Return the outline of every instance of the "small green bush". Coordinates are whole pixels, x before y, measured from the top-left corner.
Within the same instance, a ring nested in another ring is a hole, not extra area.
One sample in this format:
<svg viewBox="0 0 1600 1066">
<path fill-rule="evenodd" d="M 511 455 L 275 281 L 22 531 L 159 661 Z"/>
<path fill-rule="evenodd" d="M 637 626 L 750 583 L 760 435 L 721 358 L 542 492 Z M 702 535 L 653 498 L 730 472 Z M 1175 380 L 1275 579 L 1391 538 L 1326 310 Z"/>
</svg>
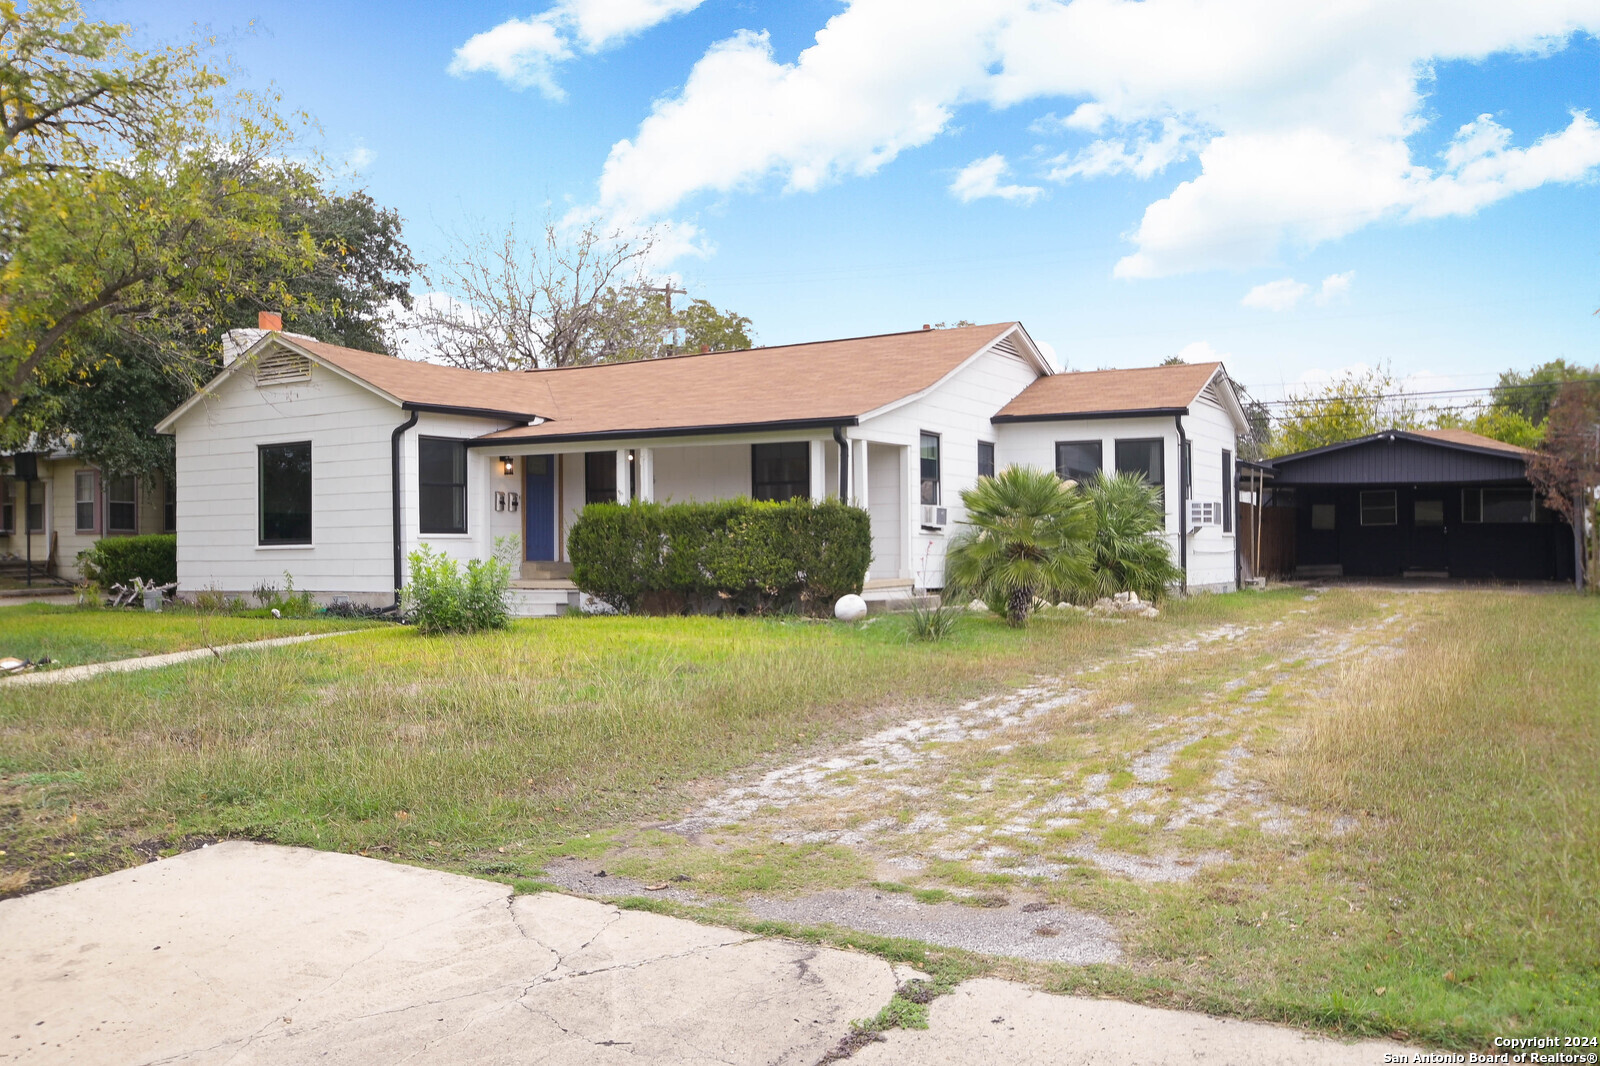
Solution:
<svg viewBox="0 0 1600 1066">
<path fill-rule="evenodd" d="M 507 598 L 512 578 L 511 567 L 504 557 L 508 552 L 506 542 L 497 542 L 495 556 L 486 560 L 470 560 L 463 571 L 455 559 L 432 550 L 425 544 L 409 555 L 410 580 L 403 593 L 403 611 L 421 633 L 432 634 L 479 631 L 506 627 L 510 616 Z"/>
<path fill-rule="evenodd" d="M 264 582 L 253 589 L 252 594 L 263 609 L 268 611 L 277 610 L 282 617 L 299 618 L 313 617 L 319 611 L 318 606 L 309 591 L 295 591 L 292 573 L 284 570 L 285 587 L 281 592 L 275 584 Z"/>
<path fill-rule="evenodd" d="M 824 616 L 840 595 L 860 592 L 871 557 L 870 525 L 866 511 L 831 501 L 816 503 L 806 500 L 766 502 L 740 499 L 702 503 L 664 504 L 593 504 L 585 508 L 569 535 L 568 546 L 578 588 L 618 611 L 648 614 L 797 611 Z"/>
<path fill-rule="evenodd" d="M 78 556 L 80 569 L 86 579 L 104 588 L 117 584 L 130 585 L 135 578 L 141 578 L 147 584 L 163 585 L 176 581 L 176 534 L 153 534 L 147 535 L 102 538 Z"/>
</svg>

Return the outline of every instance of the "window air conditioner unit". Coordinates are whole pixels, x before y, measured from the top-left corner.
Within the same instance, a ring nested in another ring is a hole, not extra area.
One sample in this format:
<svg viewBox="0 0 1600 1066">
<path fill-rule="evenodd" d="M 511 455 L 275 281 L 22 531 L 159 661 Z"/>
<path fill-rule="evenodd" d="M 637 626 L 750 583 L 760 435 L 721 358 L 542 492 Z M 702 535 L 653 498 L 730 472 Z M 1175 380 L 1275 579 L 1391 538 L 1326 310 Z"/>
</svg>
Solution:
<svg viewBox="0 0 1600 1066">
<path fill-rule="evenodd" d="M 921 509 L 921 525 L 926 528 L 944 528 L 948 522 L 948 512 L 946 507 L 927 505 L 923 505 Z"/>
<path fill-rule="evenodd" d="M 1220 526 L 1222 522 L 1222 503 L 1218 501 L 1190 500 L 1188 504 L 1188 527 L 1192 530 L 1207 526 Z"/>
</svg>

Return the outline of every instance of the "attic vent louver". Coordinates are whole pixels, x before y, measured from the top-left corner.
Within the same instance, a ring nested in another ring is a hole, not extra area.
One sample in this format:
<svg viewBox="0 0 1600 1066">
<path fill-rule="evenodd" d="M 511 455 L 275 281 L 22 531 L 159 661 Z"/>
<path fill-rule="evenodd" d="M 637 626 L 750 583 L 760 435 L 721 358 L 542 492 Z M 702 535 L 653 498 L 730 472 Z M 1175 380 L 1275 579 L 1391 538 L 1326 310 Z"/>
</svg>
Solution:
<svg viewBox="0 0 1600 1066">
<path fill-rule="evenodd" d="M 308 380 L 311 375 L 311 361 L 305 356 L 282 350 L 265 354 L 258 360 L 256 368 L 256 385 L 261 386 L 277 385 Z"/>
<path fill-rule="evenodd" d="M 1020 353 L 1014 342 L 1011 339 L 1007 338 L 999 341 L 993 345 L 993 349 L 1003 354 L 1016 358 L 1021 358 Z"/>
</svg>

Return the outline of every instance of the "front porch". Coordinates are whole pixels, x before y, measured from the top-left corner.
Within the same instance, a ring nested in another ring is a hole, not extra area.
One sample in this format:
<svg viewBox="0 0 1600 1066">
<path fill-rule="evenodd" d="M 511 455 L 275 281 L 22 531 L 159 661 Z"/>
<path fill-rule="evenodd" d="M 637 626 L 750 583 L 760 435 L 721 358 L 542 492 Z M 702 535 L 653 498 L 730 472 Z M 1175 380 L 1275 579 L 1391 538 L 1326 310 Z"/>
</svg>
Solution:
<svg viewBox="0 0 1600 1066">
<path fill-rule="evenodd" d="M 918 501 L 907 487 L 917 486 L 916 452 L 909 444 L 846 438 L 842 444 L 825 430 L 802 433 L 727 434 L 714 437 L 618 441 L 583 441 L 582 445 L 546 443 L 494 446 L 492 498 L 495 536 L 517 535 L 523 545 L 520 572 L 513 584 L 515 612 L 523 616 L 552 616 L 581 606 L 567 551 L 567 535 L 588 502 L 688 502 L 749 497 L 759 499 L 845 499 L 870 513 L 873 555 L 863 595 L 874 607 L 909 598 L 914 592 L 912 538 L 918 527 Z"/>
</svg>

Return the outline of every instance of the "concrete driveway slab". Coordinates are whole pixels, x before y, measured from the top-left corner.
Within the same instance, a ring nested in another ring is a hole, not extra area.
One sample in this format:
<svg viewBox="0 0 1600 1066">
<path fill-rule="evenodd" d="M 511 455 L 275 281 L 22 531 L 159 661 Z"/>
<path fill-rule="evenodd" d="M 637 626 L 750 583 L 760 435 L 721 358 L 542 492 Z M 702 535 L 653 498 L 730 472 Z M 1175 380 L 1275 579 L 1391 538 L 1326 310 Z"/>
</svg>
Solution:
<svg viewBox="0 0 1600 1066">
<path fill-rule="evenodd" d="M 927 1031 L 892 1030 L 884 1042 L 868 1045 L 850 1060 L 863 1066 L 914 1063 L 924 1066 L 966 1066 L 973 1063 L 1004 1063 L 1008 1066 L 1222 1066 L 1226 1064 L 1293 1064 L 1297 1066 L 1374 1066 L 1385 1061 L 1385 1053 L 1404 1053 L 1404 1046 L 1379 1040 L 1348 1044 L 1284 1028 L 1105 1000 L 1055 996 L 999 980 L 981 979 L 968 982 L 932 1003 Z"/>
<path fill-rule="evenodd" d="M 855 1018 L 872 1015 L 891 996 L 895 981 L 887 964 L 866 956 L 770 940 L 557 895 L 514 897 L 500 884 L 346 855 L 234 842 L 0 904 L 0 1061 L 34 1063 L 521 1063 L 664 1062 L 815 1063 Z"/>
</svg>

